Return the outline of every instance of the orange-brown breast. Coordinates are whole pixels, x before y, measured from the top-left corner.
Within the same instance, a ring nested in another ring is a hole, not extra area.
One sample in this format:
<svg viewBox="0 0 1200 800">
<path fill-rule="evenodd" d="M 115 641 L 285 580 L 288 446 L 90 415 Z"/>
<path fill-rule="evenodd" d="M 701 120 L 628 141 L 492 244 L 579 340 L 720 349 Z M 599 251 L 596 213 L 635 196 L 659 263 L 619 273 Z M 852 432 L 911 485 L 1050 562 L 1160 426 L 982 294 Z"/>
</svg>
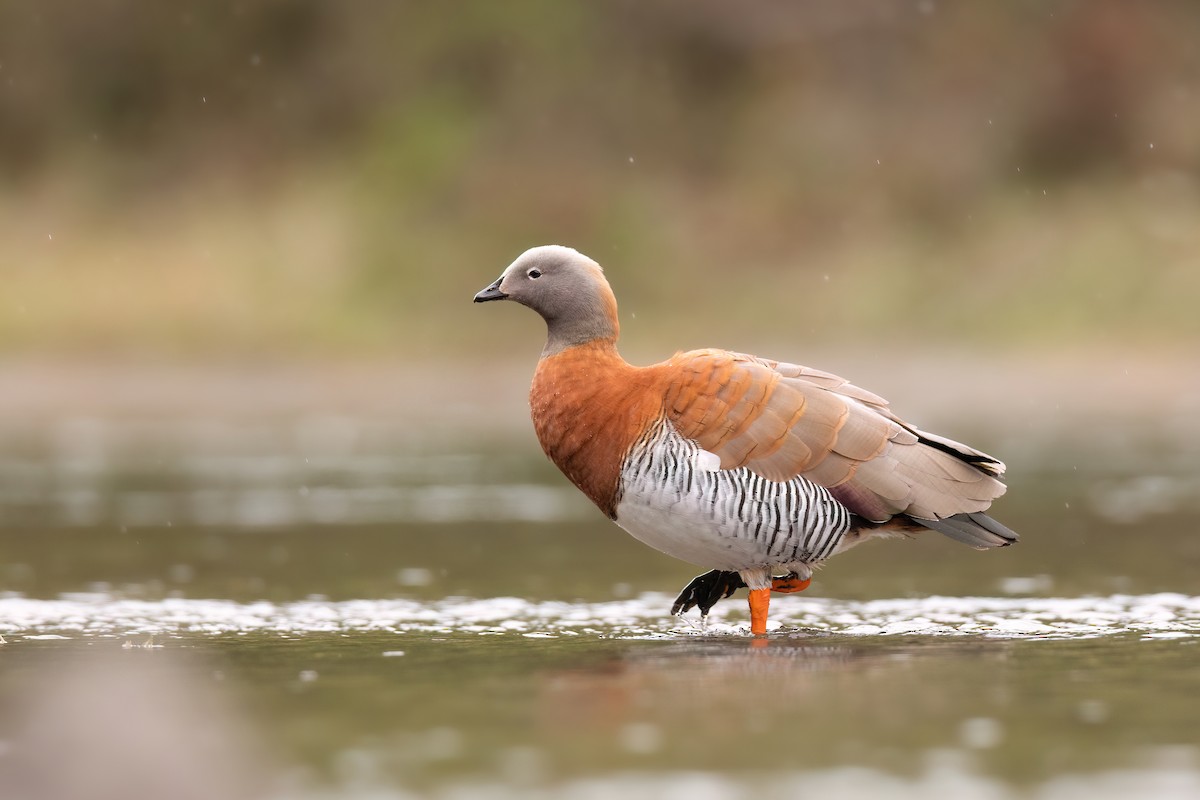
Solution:
<svg viewBox="0 0 1200 800">
<path fill-rule="evenodd" d="M 663 394 L 659 367 L 635 368 L 620 357 L 612 340 L 601 340 L 574 347 L 541 359 L 535 373 L 530 395 L 531 415 L 538 438 L 547 455 L 573 483 L 611 518 L 615 518 L 620 472 L 625 458 L 636 441 L 662 414 Z"/>
</svg>

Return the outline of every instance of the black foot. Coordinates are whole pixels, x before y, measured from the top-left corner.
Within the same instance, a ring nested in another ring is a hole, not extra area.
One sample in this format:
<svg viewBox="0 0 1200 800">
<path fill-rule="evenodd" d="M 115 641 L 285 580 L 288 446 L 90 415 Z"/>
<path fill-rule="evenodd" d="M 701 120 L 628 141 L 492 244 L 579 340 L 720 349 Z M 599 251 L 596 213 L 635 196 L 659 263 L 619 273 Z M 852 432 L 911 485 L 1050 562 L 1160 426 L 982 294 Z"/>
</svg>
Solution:
<svg viewBox="0 0 1200 800">
<path fill-rule="evenodd" d="M 713 606 L 722 599 L 731 596 L 737 589 L 746 587 L 738 572 L 713 570 L 696 577 L 680 592 L 670 610 L 673 615 L 685 613 L 693 607 L 699 607 L 702 617 L 706 617 Z"/>
</svg>

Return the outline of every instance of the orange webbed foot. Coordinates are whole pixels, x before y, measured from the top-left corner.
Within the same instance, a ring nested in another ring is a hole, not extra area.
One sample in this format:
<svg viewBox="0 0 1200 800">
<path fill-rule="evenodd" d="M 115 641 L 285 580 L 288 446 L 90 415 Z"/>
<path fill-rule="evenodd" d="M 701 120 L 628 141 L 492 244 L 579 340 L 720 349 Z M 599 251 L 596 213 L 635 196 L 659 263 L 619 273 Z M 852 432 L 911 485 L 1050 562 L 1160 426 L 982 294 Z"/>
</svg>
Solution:
<svg viewBox="0 0 1200 800">
<path fill-rule="evenodd" d="M 794 574 L 783 577 L 777 577 L 772 579 L 771 591 L 782 593 L 793 593 L 803 591 L 809 587 L 811 583 L 811 578 L 807 579 L 802 579 Z"/>
</svg>

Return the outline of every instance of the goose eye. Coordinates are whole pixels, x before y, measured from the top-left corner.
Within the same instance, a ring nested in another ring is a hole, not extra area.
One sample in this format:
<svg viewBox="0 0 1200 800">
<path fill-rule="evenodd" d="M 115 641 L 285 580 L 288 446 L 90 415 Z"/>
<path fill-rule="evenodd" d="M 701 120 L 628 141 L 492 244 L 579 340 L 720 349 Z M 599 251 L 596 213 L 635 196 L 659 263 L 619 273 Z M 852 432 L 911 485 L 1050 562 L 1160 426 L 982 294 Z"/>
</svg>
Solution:
<svg viewBox="0 0 1200 800">
<path fill-rule="evenodd" d="M 536 279 L 541 277 L 542 273 L 538 268 L 534 268 L 527 271 L 527 276 L 531 279 Z"/>
</svg>

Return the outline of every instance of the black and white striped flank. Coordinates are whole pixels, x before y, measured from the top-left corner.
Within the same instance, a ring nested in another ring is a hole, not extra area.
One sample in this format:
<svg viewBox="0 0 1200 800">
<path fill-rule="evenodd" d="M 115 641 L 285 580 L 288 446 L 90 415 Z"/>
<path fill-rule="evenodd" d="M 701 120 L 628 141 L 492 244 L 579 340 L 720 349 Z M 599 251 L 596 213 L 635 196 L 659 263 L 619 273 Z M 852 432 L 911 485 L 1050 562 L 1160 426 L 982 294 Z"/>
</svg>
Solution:
<svg viewBox="0 0 1200 800">
<path fill-rule="evenodd" d="M 636 537 L 662 551 L 702 566 L 736 570 L 795 564 L 815 564 L 831 557 L 850 526 L 850 513 L 822 487 L 800 477 L 785 482 L 771 481 L 743 468 L 720 470 L 718 458 L 677 433 L 665 419 L 648 431 L 633 447 L 622 470 L 617 521 Z"/>
</svg>

